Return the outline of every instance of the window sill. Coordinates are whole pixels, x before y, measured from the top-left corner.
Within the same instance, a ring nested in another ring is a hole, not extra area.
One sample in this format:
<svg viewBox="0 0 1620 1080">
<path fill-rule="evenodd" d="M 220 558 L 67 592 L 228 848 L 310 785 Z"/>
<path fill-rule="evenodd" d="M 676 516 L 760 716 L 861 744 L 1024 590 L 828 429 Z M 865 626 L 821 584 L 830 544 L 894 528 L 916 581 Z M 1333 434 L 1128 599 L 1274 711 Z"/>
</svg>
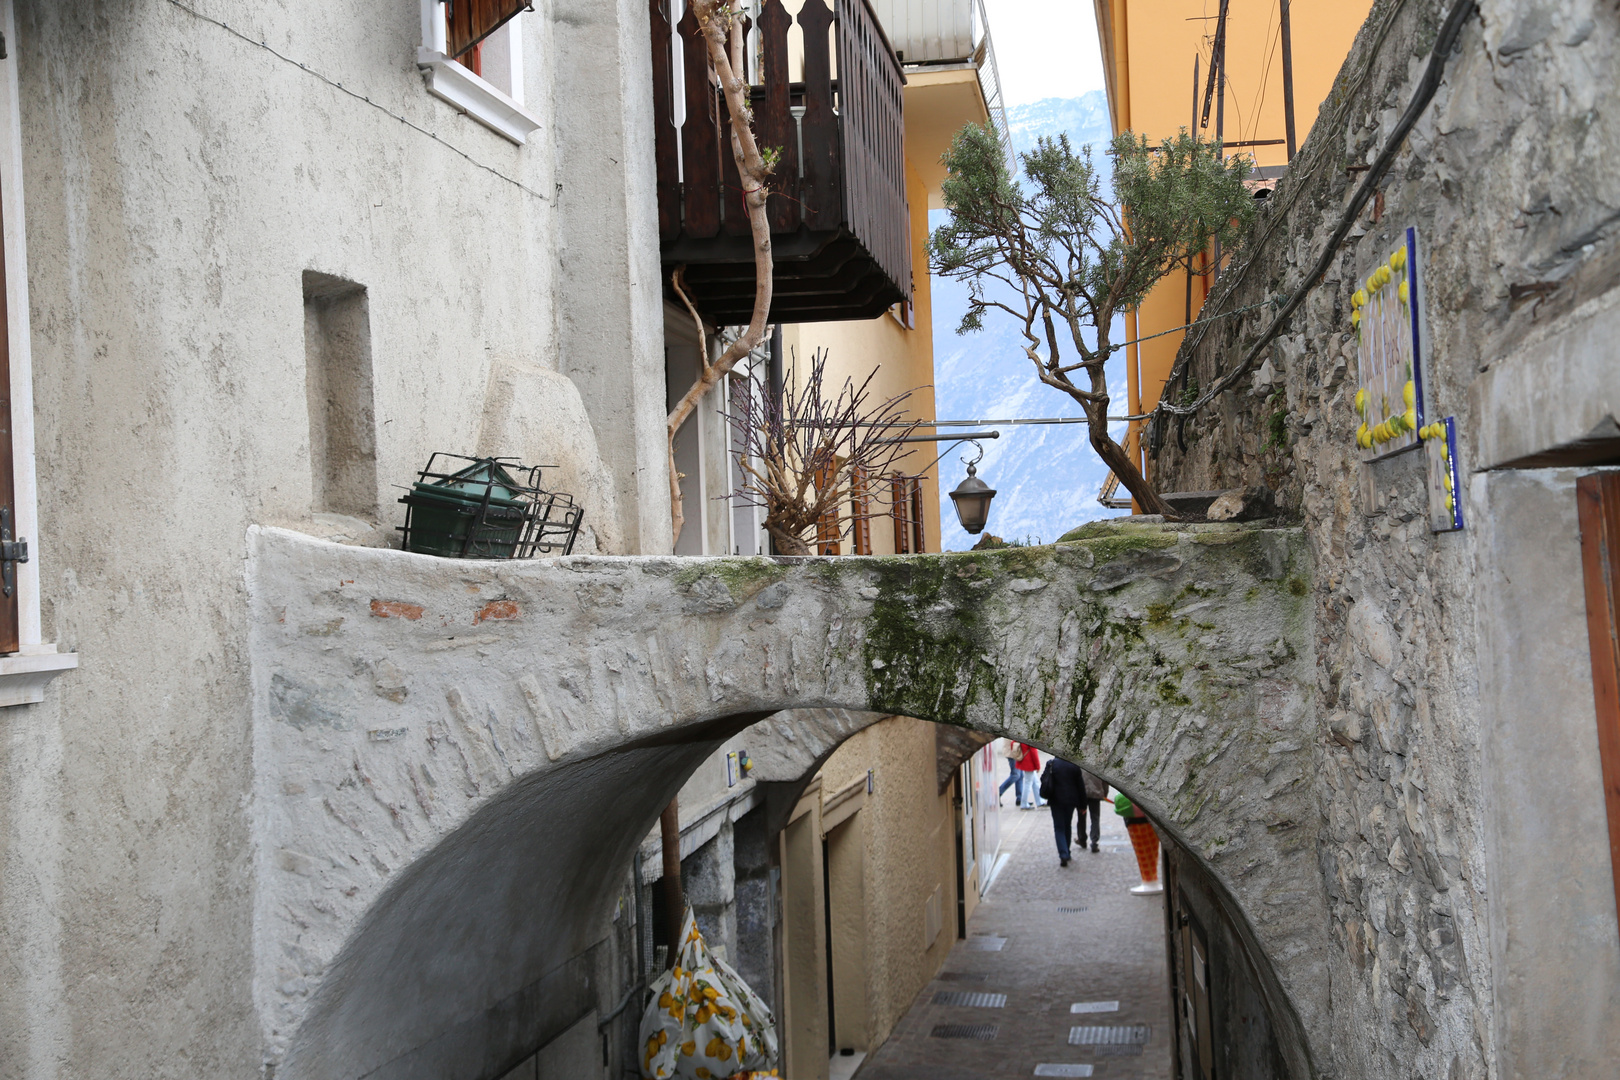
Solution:
<svg viewBox="0 0 1620 1080">
<path fill-rule="evenodd" d="M 422 70 L 428 91 L 490 129 L 519 145 L 524 144 L 529 136 L 541 127 L 541 122 L 511 98 L 442 53 L 421 47 L 418 52 L 418 66 Z"/>
<path fill-rule="evenodd" d="M 24 646 L 26 651 L 14 655 L 0 656 L 0 708 L 41 702 L 48 683 L 58 675 L 79 666 L 79 654 L 57 652 L 54 645 Z"/>
</svg>

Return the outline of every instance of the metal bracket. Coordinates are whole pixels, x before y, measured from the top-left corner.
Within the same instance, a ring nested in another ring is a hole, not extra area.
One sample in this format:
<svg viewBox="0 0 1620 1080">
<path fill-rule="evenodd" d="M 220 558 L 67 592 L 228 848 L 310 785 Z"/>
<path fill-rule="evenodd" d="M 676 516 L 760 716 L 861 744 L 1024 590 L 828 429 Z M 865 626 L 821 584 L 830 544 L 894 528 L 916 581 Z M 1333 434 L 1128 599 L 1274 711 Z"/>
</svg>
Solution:
<svg viewBox="0 0 1620 1080">
<path fill-rule="evenodd" d="M 15 564 L 29 562 L 29 556 L 27 539 L 18 537 L 14 541 L 12 531 L 12 511 L 10 506 L 0 507 L 0 587 L 0 591 L 8 600 L 15 594 Z"/>
</svg>

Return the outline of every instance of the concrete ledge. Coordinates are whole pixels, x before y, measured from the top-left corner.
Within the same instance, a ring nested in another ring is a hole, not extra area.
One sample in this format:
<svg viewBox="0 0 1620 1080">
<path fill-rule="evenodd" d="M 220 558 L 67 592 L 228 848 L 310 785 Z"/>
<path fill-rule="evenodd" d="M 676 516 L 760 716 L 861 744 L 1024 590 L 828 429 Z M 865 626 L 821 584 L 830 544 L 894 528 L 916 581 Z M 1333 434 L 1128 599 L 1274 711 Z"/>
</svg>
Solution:
<svg viewBox="0 0 1620 1080">
<path fill-rule="evenodd" d="M 542 126 L 541 121 L 514 100 L 457 62 L 440 53 L 419 48 L 418 61 L 429 93 L 443 100 L 490 129 L 519 145 Z"/>
<path fill-rule="evenodd" d="M 79 654 L 55 652 L 55 646 L 41 646 L 49 652 L 25 652 L 0 658 L 0 708 L 42 702 L 47 684 L 57 676 L 79 666 Z"/>
<path fill-rule="evenodd" d="M 1477 459 L 1469 465 L 1474 470 L 1558 464 L 1550 461 L 1524 461 L 1567 446 L 1576 451 L 1581 445 L 1616 432 L 1616 421 L 1620 416 L 1620 361 L 1615 350 L 1620 339 L 1620 289 L 1615 289 L 1588 302 L 1543 334 L 1533 336 L 1509 356 L 1493 365 L 1472 384 L 1470 414 L 1477 424 Z"/>
</svg>

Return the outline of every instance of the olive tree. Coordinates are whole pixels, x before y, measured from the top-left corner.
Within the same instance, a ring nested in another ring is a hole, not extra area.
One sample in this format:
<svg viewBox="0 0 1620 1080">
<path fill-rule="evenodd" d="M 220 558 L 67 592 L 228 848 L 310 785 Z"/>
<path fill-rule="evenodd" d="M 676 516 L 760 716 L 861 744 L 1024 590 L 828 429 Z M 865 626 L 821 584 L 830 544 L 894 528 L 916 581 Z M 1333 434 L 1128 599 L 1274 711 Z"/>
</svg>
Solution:
<svg viewBox="0 0 1620 1080">
<path fill-rule="evenodd" d="M 1145 512 L 1176 516 L 1108 429 L 1109 391 L 1104 364 L 1123 345 L 1111 341 L 1114 317 L 1138 306 L 1158 282 L 1177 268 L 1187 268 L 1215 242 L 1230 246 L 1253 220 L 1254 202 L 1244 183 L 1252 167 L 1246 157 L 1226 158 L 1219 144 L 1200 141 L 1185 131 L 1155 146 L 1127 131 L 1111 141 L 1112 174 L 1107 197 L 1089 146 L 1076 153 L 1066 135 L 1039 139 L 1034 150 L 1020 155 L 1025 181 L 1015 181 L 994 127 L 968 124 L 956 134 L 945 157 L 944 203 L 951 217 L 929 237 L 929 253 L 934 272 L 969 284 L 969 304 L 957 333 L 979 330 L 988 312 L 1001 311 L 1019 323 L 1026 353 L 1043 383 L 1067 394 L 1084 410 L 1091 445 Z"/>
</svg>

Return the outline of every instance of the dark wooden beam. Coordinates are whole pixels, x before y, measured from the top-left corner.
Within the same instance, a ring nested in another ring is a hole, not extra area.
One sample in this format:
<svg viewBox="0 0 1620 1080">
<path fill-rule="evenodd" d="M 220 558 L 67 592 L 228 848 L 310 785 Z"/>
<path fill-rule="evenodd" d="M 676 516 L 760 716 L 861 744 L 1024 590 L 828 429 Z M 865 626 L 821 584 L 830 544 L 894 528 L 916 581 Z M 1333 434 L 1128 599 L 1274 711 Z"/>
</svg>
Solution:
<svg viewBox="0 0 1620 1080">
<path fill-rule="evenodd" d="M 1577 478 L 1577 497 L 1589 639 L 1601 771 L 1617 904 L 1620 904 L 1620 472 L 1603 472 Z"/>
</svg>

